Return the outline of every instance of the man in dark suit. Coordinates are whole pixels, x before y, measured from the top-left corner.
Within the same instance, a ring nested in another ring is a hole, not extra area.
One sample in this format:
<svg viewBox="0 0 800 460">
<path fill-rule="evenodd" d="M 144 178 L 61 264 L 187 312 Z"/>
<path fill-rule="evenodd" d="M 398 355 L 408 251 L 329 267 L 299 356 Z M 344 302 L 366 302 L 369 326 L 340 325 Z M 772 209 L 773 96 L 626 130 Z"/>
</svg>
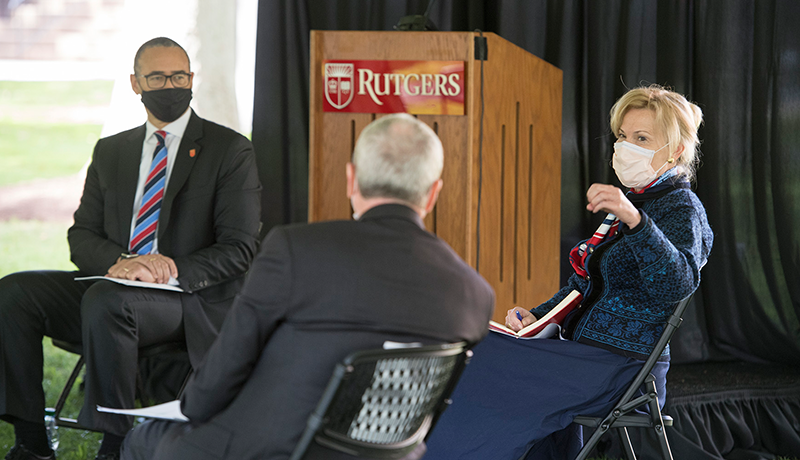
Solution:
<svg viewBox="0 0 800 460">
<path fill-rule="evenodd" d="M 156 38 L 144 44 L 137 53 L 131 82 L 134 92 L 141 95 L 148 117 L 144 126 L 100 140 L 96 146 L 75 220 L 68 233 L 71 257 L 79 272 L 36 271 L 11 274 L 0 281 L 0 418 L 15 425 L 16 442 L 6 459 L 55 459 L 47 443 L 43 422 L 44 398 L 42 391 L 42 335 L 81 344 L 86 361 L 86 398 L 78 420 L 81 424 L 106 433 L 97 459 L 118 459 L 120 442 L 133 423 L 130 417 L 98 413 L 95 405 L 132 408 L 134 403 L 138 347 L 170 341 L 186 341 L 191 363 L 196 367 L 210 347 L 255 255 L 259 241 L 260 189 L 252 146 L 248 140 L 229 129 L 200 118 L 189 108 L 193 75 L 186 52 L 170 38 Z M 74 281 L 75 276 L 97 275 L 176 286 L 184 292 L 130 287 L 107 281 Z"/>
<path fill-rule="evenodd" d="M 429 126 L 403 113 L 381 118 L 364 129 L 356 145 L 352 163 L 347 164 L 347 189 L 357 220 L 277 227 L 267 236 L 239 296 L 205 362 L 184 394 L 181 408 L 191 423 L 154 422 L 141 425 L 129 434 L 123 446 L 122 459 L 286 459 L 290 455 L 324 389 L 336 363 L 355 350 L 379 348 L 387 341 L 434 343 L 462 341 L 476 342 L 485 336 L 495 297 L 488 283 L 458 257 L 446 243 L 425 230 L 422 218 L 432 210 L 441 188 L 442 145 Z"/>
</svg>

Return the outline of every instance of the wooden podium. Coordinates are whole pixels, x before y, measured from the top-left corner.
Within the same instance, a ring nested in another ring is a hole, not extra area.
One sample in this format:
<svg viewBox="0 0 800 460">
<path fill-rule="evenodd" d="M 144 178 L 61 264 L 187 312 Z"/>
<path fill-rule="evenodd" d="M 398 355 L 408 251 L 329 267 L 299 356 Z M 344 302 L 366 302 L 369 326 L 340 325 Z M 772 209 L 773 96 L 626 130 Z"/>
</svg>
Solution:
<svg viewBox="0 0 800 460">
<path fill-rule="evenodd" d="M 488 55 L 483 65 L 483 137 L 481 154 L 481 61 L 475 58 L 476 38 L 480 34 L 472 32 L 401 32 L 311 31 L 310 76 L 309 222 L 351 218 L 352 211 L 346 195 L 345 168 L 361 129 L 381 115 L 369 113 L 340 113 L 323 111 L 323 63 L 327 60 L 353 60 L 464 61 L 465 115 L 418 115 L 439 135 L 444 147 L 443 191 L 434 210 L 425 220 L 427 228 L 447 242 L 492 285 L 496 293 L 495 320 L 502 322 L 508 309 L 516 305 L 532 308 L 551 297 L 559 286 L 561 139 L 562 71 L 492 33 L 485 33 Z"/>
</svg>

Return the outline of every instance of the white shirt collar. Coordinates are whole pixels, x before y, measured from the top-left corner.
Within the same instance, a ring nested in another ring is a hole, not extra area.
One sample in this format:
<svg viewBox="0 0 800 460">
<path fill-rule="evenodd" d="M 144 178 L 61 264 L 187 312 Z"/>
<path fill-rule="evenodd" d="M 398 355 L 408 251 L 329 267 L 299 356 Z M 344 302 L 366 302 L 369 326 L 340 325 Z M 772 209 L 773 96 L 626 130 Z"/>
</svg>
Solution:
<svg viewBox="0 0 800 460">
<path fill-rule="evenodd" d="M 159 130 L 167 132 L 169 134 L 182 138 L 192 114 L 192 108 L 187 108 L 186 112 L 173 122 L 168 124 Z M 150 140 L 154 132 L 158 130 L 148 119 L 146 122 L 146 134 L 145 139 L 146 141 Z"/>
</svg>

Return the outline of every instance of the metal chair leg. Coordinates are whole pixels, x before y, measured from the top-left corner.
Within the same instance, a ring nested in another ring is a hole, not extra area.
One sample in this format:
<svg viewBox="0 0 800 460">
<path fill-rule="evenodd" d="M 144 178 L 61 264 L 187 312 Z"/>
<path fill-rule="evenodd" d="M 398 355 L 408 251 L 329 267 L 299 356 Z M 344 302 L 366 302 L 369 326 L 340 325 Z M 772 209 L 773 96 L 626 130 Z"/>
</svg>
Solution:
<svg viewBox="0 0 800 460">
<path fill-rule="evenodd" d="M 85 364 L 85 360 L 83 356 L 79 354 L 79 358 L 65 386 L 60 395 L 55 407 L 54 415 L 55 421 L 57 426 L 66 428 L 70 428 L 88 431 L 97 431 L 79 424 L 76 419 L 65 418 L 61 417 L 61 413 L 65 405 L 67 399 L 71 391 Z"/>
<path fill-rule="evenodd" d="M 98 431 L 93 429 L 79 424 L 76 419 L 66 418 L 62 418 L 61 414 L 68 398 L 85 364 L 85 360 L 84 356 L 79 354 L 78 359 L 59 397 L 54 409 L 54 417 L 57 426 L 62 427 L 88 431 Z M 140 373 L 137 370 L 136 379 L 137 390 L 140 392 L 140 402 L 145 407 L 150 405 L 149 399 L 144 396 L 143 383 Z M 193 372 L 191 369 L 189 373 L 185 378 L 176 397 L 178 400 L 182 395 L 184 390 Z"/>
<path fill-rule="evenodd" d="M 652 370 L 672 336 L 682 322 L 682 317 L 692 296 L 688 296 L 677 304 L 672 314 L 667 321 L 663 332 L 642 367 L 612 411 L 602 421 L 578 455 L 577 460 L 585 460 L 600 436 L 611 427 L 624 429 L 618 431 L 623 439 L 623 447 L 629 459 L 636 459 L 625 426 L 646 427 L 653 427 L 659 439 L 663 460 L 672 460 L 672 457 L 664 426 L 665 422 L 658 406 L 657 391 Z M 586 426 L 596 426 L 598 418 L 579 415 L 575 417 L 576 423 Z M 631 412 L 646 405 L 649 409 L 649 415 L 635 414 L 628 416 Z M 623 416 L 622 422 L 615 424 Z M 668 424 L 673 420 L 668 419 Z M 640 393 L 643 389 L 645 394 Z"/>
<path fill-rule="evenodd" d="M 588 441 L 584 443 L 583 447 L 580 451 L 575 460 L 586 460 L 599 441 L 602 435 L 606 432 L 616 419 L 614 411 L 611 415 L 607 416 L 595 429 Z M 620 414 L 616 413 L 617 417 Z"/>
<path fill-rule="evenodd" d="M 649 410 L 653 425 L 654 430 L 659 442 L 663 460 L 673 460 L 673 459 L 668 441 L 662 415 L 659 406 L 657 398 L 655 398 L 648 403 Z M 650 382 L 647 389 L 655 394 L 656 390 L 655 382 Z"/>
<path fill-rule="evenodd" d="M 632 446 L 631 440 L 626 427 L 616 428 L 617 433 L 619 437 L 621 446 L 627 460 L 636 460 L 636 456 Z"/>
<path fill-rule="evenodd" d="M 56 404 L 54 416 L 57 424 L 60 418 L 60 415 L 66 402 L 68 396 L 84 365 L 84 360 L 83 356 L 80 356 L 78 361 L 69 377 L 64 389 L 62 391 Z"/>
<path fill-rule="evenodd" d="M 193 374 L 193 369 L 190 369 L 189 373 L 188 373 L 183 382 L 176 396 L 176 400 L 181 398 L 188 383 Z"/>
</svg>

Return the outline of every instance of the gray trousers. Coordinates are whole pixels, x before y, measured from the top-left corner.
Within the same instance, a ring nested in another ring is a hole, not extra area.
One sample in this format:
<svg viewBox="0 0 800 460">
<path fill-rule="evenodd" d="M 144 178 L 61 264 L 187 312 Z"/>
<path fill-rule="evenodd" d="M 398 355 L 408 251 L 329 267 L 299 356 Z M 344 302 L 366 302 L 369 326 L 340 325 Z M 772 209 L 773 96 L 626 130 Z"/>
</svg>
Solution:
<svg viewBox="0 0 800 460">
<path fill-rule="evenodd" d="M 81 343 L 86 361 L 85 400 L 78 421 L 85 426 L 107 433 L 125 435 L 132 427 L 133 418 L 96 412 L 96 405 L 119 408 L 134 408 L 138 348 L 152 344 L 184 340 L 181 293 L 161 290 L 129 287 L 106 281 L 74 281 L 79 272 L 49 271 L 31 271 L 11 274 L 0 280 L 0 419 L 11 421 L 16 418 L 34 422 L 43 422 L 45 399 L 42 387 L 43 371 L 43 355 L 41 343 L 44 336 L 75 343 Z"/>
</svg>

